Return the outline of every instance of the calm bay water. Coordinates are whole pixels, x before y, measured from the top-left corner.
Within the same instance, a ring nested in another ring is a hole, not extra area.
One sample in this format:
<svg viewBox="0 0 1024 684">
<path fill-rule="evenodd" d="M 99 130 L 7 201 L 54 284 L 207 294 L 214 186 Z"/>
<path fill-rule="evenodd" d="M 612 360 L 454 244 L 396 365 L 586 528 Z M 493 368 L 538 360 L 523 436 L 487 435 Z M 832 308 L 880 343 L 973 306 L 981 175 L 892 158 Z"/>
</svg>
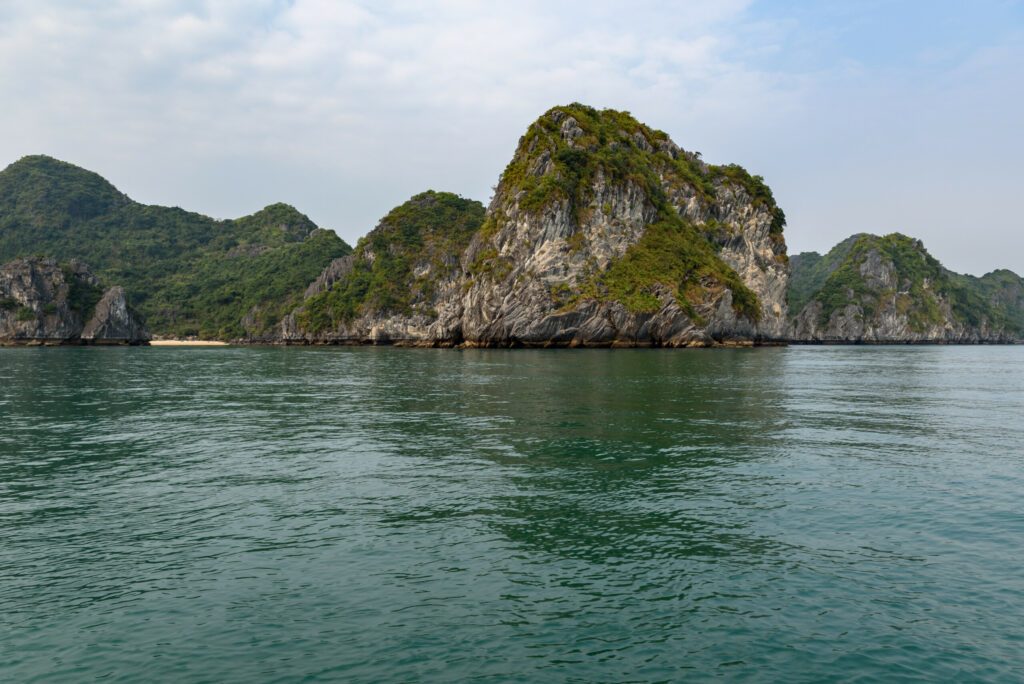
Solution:
<svg viewBox="0 0 1024 684">
<path fill-rule="evenodd" d="M 765 681 L 1022 681 L 1024 671 L 1024 347 L 827 347 L 722 351 L 457 351 L 374 348 L 296 349 L 0 349 L 0 681 L 503 681 L 546 682 L 726 680 Z"/>
</svg>

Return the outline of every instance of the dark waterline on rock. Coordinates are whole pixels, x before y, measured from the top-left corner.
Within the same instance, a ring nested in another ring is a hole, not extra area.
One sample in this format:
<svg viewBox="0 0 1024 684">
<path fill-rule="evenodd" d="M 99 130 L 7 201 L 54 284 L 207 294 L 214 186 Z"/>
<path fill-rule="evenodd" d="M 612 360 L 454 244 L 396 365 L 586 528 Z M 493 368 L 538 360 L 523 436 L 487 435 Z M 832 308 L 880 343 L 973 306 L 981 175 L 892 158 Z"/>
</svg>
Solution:
<svg viewBox="0 0 1024 684">
<path fill-rule="evenodd" d="M 783 681 L 861 680 L 1018 681 L 1024 678 L 1021 553 L 1024 544 L 1024 351 L 1019 347 L 803 347 L 705 351 L 405 350 L 386 348 L 126 348 L 0 349 L 0 681 L 454 681 L 672 681 L 711 678 Z"/>
</svg>

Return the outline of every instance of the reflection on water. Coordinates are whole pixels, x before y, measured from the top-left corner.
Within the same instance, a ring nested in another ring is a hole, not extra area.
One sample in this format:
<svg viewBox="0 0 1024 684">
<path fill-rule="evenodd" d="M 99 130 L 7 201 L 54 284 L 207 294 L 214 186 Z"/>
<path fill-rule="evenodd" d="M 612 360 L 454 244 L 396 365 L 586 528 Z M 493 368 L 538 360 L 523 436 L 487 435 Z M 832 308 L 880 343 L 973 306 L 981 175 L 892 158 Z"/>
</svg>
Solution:
<svg viewBox="0 0 1024 684">
<path fill-rule="evenodd" d="M 1024 677 L 1021 576 L 1024 349 L 931 347 L 654 351 L 315 349 L 2 349 L 0 361 L 0 679 L 17 681 L 170 680 L 520 681 L 673 680 L 714 676 L 795 681 L 904 678 L 1014 680 Z"/>
</svg>

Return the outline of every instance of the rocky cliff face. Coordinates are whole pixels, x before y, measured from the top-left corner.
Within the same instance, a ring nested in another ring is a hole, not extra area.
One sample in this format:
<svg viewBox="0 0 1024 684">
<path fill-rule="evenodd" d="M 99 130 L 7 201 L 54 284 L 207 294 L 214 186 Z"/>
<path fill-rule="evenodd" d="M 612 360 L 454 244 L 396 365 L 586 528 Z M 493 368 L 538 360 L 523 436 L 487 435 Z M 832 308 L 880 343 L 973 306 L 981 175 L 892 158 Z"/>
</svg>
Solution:
<svg viewBox="0 0 1024 684">
<path fill-rule="evenodd" d="M 106 291 L 94 308 L 92 316 L 82 329 L 81 336 L 82 340 L 106 343 L 114 342 L 131 344 L 149 340 L 151 336 L 128 305 L 125 290 L 119 286 L 114 286 Z"/>
<path fill-rule="evenodd" d="M 56 344 L 79 343 L 102 344 L 138 344 L 148 341 L 149 334 L 128 306 L 123 288 L 114 287 L 104 292 L 95 276 L 80 262 L 72 261 L 63 265 L 52 259 L 31 258 L 15 260 L 0 267 L 0 344 Z"/>
<path fill-rule="evenodd" d="M 678 346 L 765 341 L 785 336 L 787 261 L 782 231 L 784 216 L 763 181 L 736 166 L 712 167 L 673 143 L 664 133 L 645 127 L 627 113 L 575 105 L 553 108 L 530 127 L 501 179 L 480 227 L 410 260 L 412 271 L 431 287 L 415 289 L 411 301 L 381 306 L 385 286 L 366 281 L 358 266 L 395 251 L 395 239 L 374 246 L 348 261 L 334 262 L 309 290 L 306 304 L 285 321 L 281 333 L 286 342 L 391 342 L 434 345 L 457 344 L 484 346 Z M 362 291 L 361 302 L 337 293 Z"/>
<path fill-rule="evenodd" d="M 802 304 L 791 324 L 789 334 L 792 341 L 846 343 L 1002 343 L 1014 341 L 1019 335 L 1012 322 L 963 277 L 947 271 L 927 252 L 920 241 L 898 234 L 881 237 L 864 234 L 847 240 L 824 257 L 802 257 L 794 260 L 794 283 L 806 283 L 806 290 L 790 300 Z"/>
</svg>

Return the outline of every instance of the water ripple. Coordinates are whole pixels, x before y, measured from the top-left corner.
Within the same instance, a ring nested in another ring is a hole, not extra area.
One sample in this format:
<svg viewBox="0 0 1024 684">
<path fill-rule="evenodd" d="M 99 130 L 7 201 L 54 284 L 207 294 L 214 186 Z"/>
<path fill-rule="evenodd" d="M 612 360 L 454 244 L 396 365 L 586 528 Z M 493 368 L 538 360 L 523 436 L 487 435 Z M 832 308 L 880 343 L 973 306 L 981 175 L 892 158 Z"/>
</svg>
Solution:
<svg viewBox="0 0 1024 684">
<path fill-rule="evenodd" d="M 885 680 L 1018 681 L 1024 678 L 1024 579 L 1020 572 L 1024 525 L 1020 496 L 1024 482 L 1024 348 L 803 348 L 724 351 L 453 351 L 380 349 L 0 349 L 0 681 L 394 681 L 553 682 L 704 680 L 869 681 Z"/>
</svg>

